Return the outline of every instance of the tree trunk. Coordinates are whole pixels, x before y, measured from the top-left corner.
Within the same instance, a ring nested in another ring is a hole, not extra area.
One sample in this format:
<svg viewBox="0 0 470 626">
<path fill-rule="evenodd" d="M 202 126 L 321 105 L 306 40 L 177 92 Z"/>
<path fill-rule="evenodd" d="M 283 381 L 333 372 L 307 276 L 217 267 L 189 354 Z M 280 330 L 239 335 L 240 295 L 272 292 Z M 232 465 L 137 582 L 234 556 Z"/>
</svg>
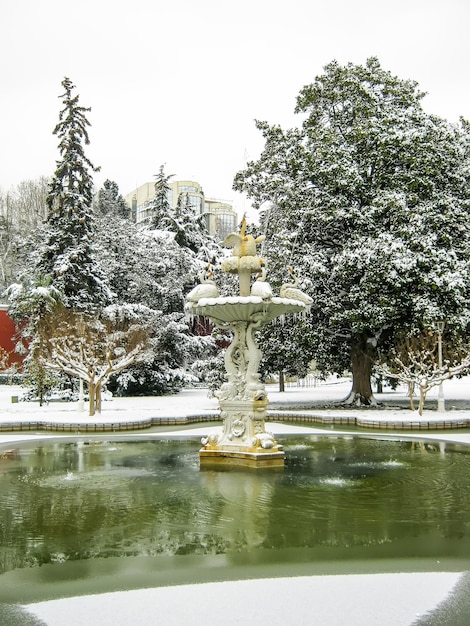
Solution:
<svg viewBox="0 0 470 626">
<path fill-rule="evenodd" d="M 95 414 L 95 405 L 96 391 L 96 387 L 94 381 L 89 380 L 88 382 L 89 400 L 89 416 L 94 416 Z"/>
<path fill-rule="evenodd" d="M 283 370 L 280 370 L 279 373 L 279 392 L 284 392 L 285 390 L 285 379 Z"/>
<path fill-rule="evenodd" d="M 424 406 L 424 402 L 426 399 L 426 391 L 420 387 L 419 390 L 419 403 L 418 412 L 421 416 L 423 414 Z"/>
<path fill-rule="evenodd" d="M 101 408 L 102 410 L 101 402 L 102 398 L 101 395 L 101 391 L 102 387 L 100 383 L 96 385 L 95 390 L 95 411 L 100 414 L 101 414 Z"/>
<path fill-rule="evenodd" d="M 368 406 L 377 404 L 373 394 L 371 383 L 371 379 L 373 360 L 373 347 L 368 343 L 366 335 L 362 335 L 353 340 L 351 347 L 351 366 L 353 378 L 353 382 L 351 391 L 343 403 L 359 406 Z"/>
<path fill-rule="evenodd" d="M 411 411 L 414 411 L 415 410 L 413 397 L 414 391 L 414 385 L 413 383 L 409 381 L 407 384 L 408 386 L 408 390 L 410 401 L 410 407 Z"/>
<path fill-rule="evenodd" d="M 418 411 L 420 416 L 422 416 L 424 408 L 424 404 L 426 399 L 427 392 L 427 388 L 424 387 L 420 385 L 420 395 L 419 406 Z"/>
</svg>

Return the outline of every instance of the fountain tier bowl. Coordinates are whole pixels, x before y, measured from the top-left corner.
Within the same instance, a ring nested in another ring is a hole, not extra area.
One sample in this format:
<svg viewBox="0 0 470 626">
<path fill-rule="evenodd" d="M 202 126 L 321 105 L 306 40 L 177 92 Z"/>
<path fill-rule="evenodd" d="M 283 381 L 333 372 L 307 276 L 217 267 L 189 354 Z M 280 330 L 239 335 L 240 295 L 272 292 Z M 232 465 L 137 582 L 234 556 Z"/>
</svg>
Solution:
<svg viewBox="0 0 470 626">
<path fill-rule="evenodd" d="M 185 306 L 185 312 L 191 316 L 202 316 L 218 322 L 227 324 L 238 321 L 250 322 L 259 315 L 265 324 L 277 318 L 282 318 L 286 314 L 301 315 L 305 313 L 305 304 L 298 300 L 278 297 L 273 297 L 268 301 L 256 296 L 229 296 L 214 298 L 202 298 L 196 303 L 188 302 Z"/>
</svg>

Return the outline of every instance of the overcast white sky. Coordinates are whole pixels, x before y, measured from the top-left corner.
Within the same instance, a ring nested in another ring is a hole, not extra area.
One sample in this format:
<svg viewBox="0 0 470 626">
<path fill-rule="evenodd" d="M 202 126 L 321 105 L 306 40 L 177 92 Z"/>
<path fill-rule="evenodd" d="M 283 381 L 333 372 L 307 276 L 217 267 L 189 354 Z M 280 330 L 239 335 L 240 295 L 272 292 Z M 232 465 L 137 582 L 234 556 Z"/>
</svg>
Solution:
<svg viewBox="0 0 470 626">
<path fill-rule="evenodd" d="M 167 174 L 200 182 L 207 196 L 232 202 L 240 213 L 247 207 L 245 199 L 232 191 L 232 179 L 247 159 L 258 157 L 263 141 L 253 122 L 256 118 L 290 127 L 298 122 L 293 112 L 296 96 L 303 85 L 311 83 L 329 61 L 364 63 L 369 56 L 378 56 L 383 67 L 400 77 L 415 79 L 427 94 L 425 109 L 455 122 L 460 115 L 470 119 L 469 52 L 470 0 L 239 0 L 228 2 L 217 0 L 0 0 L 0 188 L 6 191 L 23 180 L 52 175 L 58 155 L 57 139 L 52 133 L 61 108 L 62 80 L 66 75 L 76 84 L 82 106 L 91 107 L 89 158 L 103 169 L 94 177 L 97 188 L 108 178 L 117 182 L 123 196 L 153 177 L 163 163 Z"/>
</svg>

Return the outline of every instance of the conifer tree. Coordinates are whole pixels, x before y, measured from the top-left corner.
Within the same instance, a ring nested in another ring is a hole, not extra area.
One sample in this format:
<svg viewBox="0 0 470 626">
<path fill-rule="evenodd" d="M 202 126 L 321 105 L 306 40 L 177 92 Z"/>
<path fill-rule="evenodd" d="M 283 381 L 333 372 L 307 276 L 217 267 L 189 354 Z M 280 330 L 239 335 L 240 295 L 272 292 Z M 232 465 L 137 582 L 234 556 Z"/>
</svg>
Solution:
<svg viewBox="0 0 470 626">
<path fill-rule="evenodd" d="M 48 212 L 47 219 L 48 233 L 45 245 L 41 253 L 38 269 L 41 275 L 51 277 L 53 285 L 61 292 L 64 305 L 69 308 L 93 311 L 107 305 L 111 299 L 111 294 L 105 283 L 104 276 L 93 257 L 93 225 L 92 218 L 93 184 L 92 173 L 98 170 L 85 154 L 84 146 L 89 144 L 87 112 L 91 109 L 79 106 L 79 96 L 72 93 L 75 87 L 69 78 L 64 78 L 62 85 L 66 92 L 61 96 L 64 106 L 59 115 L 59 121 L 53 132 L 59 139 L 59 150 L 61 158 L 57 163 L 57 168 L 51 182 L 47 199 Z"/>
<path fill-rule="evenodd" d="M 164 169 L 164 165 L 160 165 L 159 171 L 155 176 L 155 182 L 154 186 L 155 190 L 155 195 L 152 202 L 151 213 L 151 222 L 150 227 L 153 229 L 167 230 L 171 224 L 170 218 L 171 210 L 171 206 L 169 200 L 170 186 L 168 184 L 173 175 L 166 175 Z"/>
<path fill-rule="evenodd" d="M 220 252 L 219 248 L 209 234 L 202 214 L 196 211 L 190 200 L 190 195 L 185 192 L 179 194 L 176 205 L 174 209 L 169 200 L 171 189 L 168 183 L 173 175 L 166 175 L 163 164 L 155 176 L 155 195 L 152 201 L 150 224 L 151 229 L 167 231 L 173 233 L 176 242 L 180 247 L 185 248 L 196 254 L 207 262 L 213 263 Z"/>
<path fill-rule="evenodd" d="M 97 199 L 94 207 L 97 215 L 112 215 L 120 218 L 129 219 L 130 217 L 130 209 L 122 195 L 119 192 L 119 188 L 116 182 L 107 179 L 104 183 L 102 188 L 99 190 Z"/>
</svg>

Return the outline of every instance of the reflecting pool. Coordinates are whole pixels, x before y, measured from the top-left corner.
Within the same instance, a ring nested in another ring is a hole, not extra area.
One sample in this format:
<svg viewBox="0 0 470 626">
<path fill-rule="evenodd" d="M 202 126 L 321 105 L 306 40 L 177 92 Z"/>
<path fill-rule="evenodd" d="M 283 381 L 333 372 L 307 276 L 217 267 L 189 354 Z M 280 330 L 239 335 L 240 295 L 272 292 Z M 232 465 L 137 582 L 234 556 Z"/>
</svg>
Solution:
<svg viewBox="0 0 470 626">
<path fill-rule="evenodd" d="M 285 440 L 286 466 L 278 471 L 241 469 L 221 470 L 199 469 L 198 445 L 193 441 L 103 441 L 26 445 L 0 457 L 0 602 L 25 602 L 68 595 L 199 581 L 315 573 L 387 571 L 470 570 L 470 448 L 351 437 L 292 437 Z"/>
</svg>

